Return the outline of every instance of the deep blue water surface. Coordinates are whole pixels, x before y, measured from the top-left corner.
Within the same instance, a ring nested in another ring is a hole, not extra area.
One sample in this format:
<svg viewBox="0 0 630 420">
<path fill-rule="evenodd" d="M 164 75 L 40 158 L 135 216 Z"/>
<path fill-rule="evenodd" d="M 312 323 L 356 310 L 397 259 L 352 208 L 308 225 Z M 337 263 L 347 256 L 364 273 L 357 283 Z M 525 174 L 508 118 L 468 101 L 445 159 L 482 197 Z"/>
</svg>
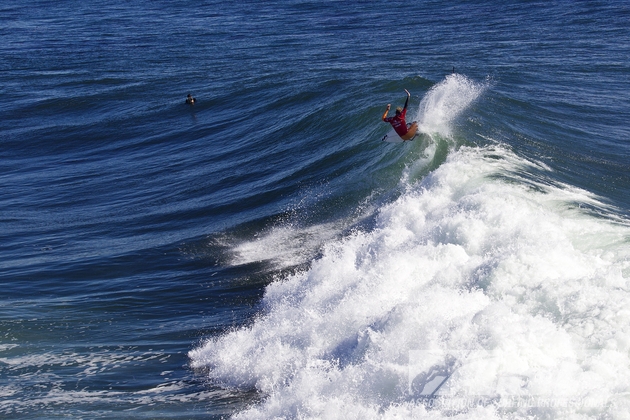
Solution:
<svg viewBox="0 0 630 420">
<path fill-rule="evenodd" d="M 630 409 L 630 333 L 627 329 L 630 292 L 630 6 L 614 1 L 496 2 L 363 2 L 286 0 L 265 2 L 170 1 L 6 1 L 0 7 L 0 416 L 8 418 L 348 418 L 418 418 L 460 415 L 481 418 L 563 417 L 617 418 Z M 485 396 L 484 403 L 457 407 L 427 405 L 426 392 L 410 385 L 432 366 L 458 367 L 441 391 L 445 402 L 455 395 Z M 421 137 L 404 145 L 380 142 L 389 127 L 380 120 L 386 104 L 403 105 L 406 88 L 412 93 L 408 117 L 420 122 Z M 543 396 L 581 402 L 568 405 L 519 407 L 508 403 L 514 397 Z M 488 364 L 479 375 L 468 354 L 484 350 Z M 193 107 L 183 103 L 188 92 L 198 99 Z M 520 378 L 518 393 L 507 378 Z"/>
</svg>

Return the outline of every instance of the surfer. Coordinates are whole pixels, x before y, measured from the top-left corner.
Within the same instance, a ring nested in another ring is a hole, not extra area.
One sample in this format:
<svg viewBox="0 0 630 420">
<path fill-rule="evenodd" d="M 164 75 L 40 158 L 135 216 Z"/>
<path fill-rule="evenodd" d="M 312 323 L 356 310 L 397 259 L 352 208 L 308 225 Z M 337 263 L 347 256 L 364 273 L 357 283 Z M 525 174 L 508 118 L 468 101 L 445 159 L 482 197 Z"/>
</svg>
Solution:
<svg viewBox="0 0 630 420">
<path fill-rule="evenodd" d="M 196 100 L 196 98 L 192 97 L 193 96 L 189 93 L 187 96 L 186 100 L 186 104 L 193 105 L 195 104 Z"/>
<path fill-rule="evenodd" d="M 396 115 L 392 117 L 387 117 L 392 104 L 388 104 L 385 112 L 382 117 L 382 121 L 390 123 L 396 132 L 401 138 L 404 141 L 410 140 L 414 138 L 417 132 L 418 127 L 417 122 L 410 123 L 406 123 L 405 118 L 410 95 L 410 93 L 405 89 L 407 97 L 403 108 L 399 107 L 396 108 Z"/>
</svg>

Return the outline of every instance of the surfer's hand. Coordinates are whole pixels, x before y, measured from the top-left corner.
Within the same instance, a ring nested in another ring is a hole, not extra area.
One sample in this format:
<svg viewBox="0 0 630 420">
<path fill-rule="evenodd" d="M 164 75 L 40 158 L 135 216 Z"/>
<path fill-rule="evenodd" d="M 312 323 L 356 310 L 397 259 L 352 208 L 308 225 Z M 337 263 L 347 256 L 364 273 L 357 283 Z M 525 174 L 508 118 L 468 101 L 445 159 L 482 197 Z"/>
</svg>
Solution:
<svg viewBox="0 0 630 420">
<path fill-rule="evenodd" d="M 406 89 L 404 89 L 408 97 L 409 95 L 410 97 L 410 94 L 408 90 Z"/>
<path fill-rule="evenodd" d="M 387 104 L 387 109 L 390 109 L 391 108 L 391 104 Z"/>
</svg>

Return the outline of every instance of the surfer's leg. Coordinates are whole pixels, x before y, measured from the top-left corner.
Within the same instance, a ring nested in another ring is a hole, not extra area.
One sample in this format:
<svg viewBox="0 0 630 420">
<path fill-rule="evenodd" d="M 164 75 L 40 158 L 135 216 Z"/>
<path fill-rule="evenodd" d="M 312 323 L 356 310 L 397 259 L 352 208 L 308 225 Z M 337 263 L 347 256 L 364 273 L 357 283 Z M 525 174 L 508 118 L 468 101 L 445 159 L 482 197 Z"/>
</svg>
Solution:
<svg viewBox="0 0 630 420">
<path fill-rule="evenodd" d="M 413 122 L 410 126 L 408 132 L 403 136 L 401 138 L 406 141 L 409 140 L 413 139 L 417 133 L 418 127 L 418 126 L 417 122 Z"/>
</svg>

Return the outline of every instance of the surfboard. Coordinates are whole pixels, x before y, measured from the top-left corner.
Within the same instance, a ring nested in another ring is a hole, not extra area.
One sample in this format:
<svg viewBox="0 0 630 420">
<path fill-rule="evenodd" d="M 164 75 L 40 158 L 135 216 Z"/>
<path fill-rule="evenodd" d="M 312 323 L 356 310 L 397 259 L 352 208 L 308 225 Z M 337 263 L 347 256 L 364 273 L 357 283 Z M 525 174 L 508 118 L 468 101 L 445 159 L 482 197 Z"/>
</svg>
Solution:
<svg viewBox="0 0 630 420">
<path fill-rule="evenodd" d="M 408 141 L 412 141 L 416 139 L 419 135 L 421 133 L 417 132 L 415 136 L 410 139 L 405 141 L 396 133 L 394 129 L 391 129 L 389 132 L 382 137 L 382 141 L 393 143 L 402 143 Z"/>
<path fill-rule="evenodd" d="M 402 143 L 403 141 L 398 135 L 393 128 L 388 133 L 383 136 L 382 141 L 393 143 Z"/>
</svg>

